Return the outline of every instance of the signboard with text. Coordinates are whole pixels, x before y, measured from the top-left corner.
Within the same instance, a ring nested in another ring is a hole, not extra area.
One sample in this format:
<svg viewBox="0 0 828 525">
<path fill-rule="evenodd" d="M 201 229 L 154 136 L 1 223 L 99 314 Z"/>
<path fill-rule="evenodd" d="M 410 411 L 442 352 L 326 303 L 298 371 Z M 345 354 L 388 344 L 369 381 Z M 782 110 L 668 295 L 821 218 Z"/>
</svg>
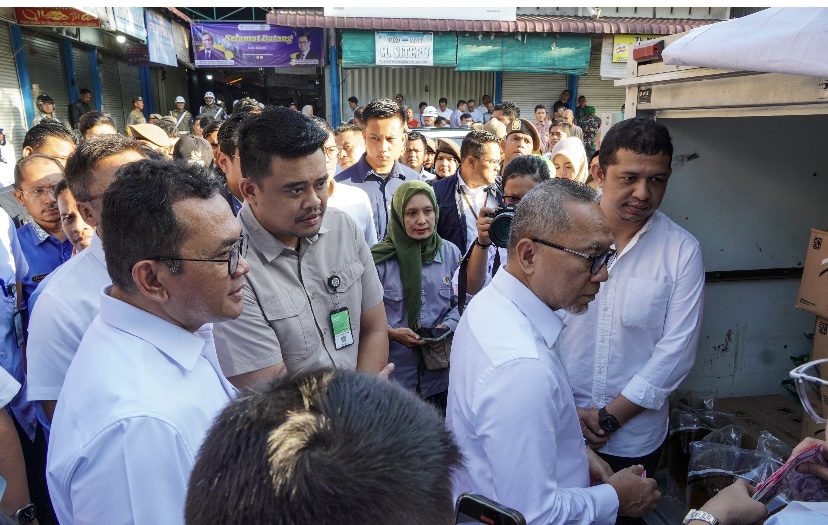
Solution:
<svg viewBox="0 0 828 525">
<path fill-rule="evenodd" d="M 247 68 L 252 67 L 271 67 L 286 68 L 304 66 L 321 67 L 325 65 L 324 29 L 320 28 L 305 29 L 253 23 L 199 23 L 191 25 L 193 51 L 197 68 L 218 67 L 224 68 L 229 67 Z"/>
<path fill-rule="evenodd" d="M 433 33 L 411 32 L 375 32 L 376 65 L 418 65 L 433 66 L 434 44 Z"/>
<path fill-rule="evenodd" d="M 155 12 L 147 10 L 146 15 L 147 41 L 149 49 L 149 61 L 155 63 L 176 67 L 177 63 L 175 44 L 173 37 L 172 23 Z"/>
<path fill-rule="evenodd" d="M 613 36 L 613 46 L 612 63 L 625 63 L 627 62 L 632 50 L 638 42 L 662 38 L 664 35 L 647 35 L 617 34 Z"/>
<path fill-rule="evenodd" d="M 142 7 L 114 7 L 114 13 L 116 30 L 142 40 L 146 39 L 146 30 L 144 24 L 144 12 Z"/>
<path fill-rule="evenodd" d="M 126 49 L 127 53 L 127 63 L 131 66 L 144 66 L 149 65 L 150 60 L 147 46 L 139 45 L 141 44 L 136 44 L 132 45 L 128 45 Z"/>
<path fill-rule="evenodd" d="M 72 8 L 60 7 L 36 7 L 32 8 L 24 7 L 15 7 L 14 10 L 17 23 L 22 26 L 65 27 L 99 27 L 99 22 L 98 18 L 90 14 Z"/>
</svg>

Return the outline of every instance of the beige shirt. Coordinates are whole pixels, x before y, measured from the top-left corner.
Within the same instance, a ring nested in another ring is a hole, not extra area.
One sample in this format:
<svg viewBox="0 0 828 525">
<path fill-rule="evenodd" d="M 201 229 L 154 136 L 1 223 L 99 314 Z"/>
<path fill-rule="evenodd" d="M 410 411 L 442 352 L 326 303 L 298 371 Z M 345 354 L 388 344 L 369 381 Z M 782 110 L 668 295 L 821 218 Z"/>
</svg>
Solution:
<svg viewBox="0 0 828 525">
<path fill-rule="evenodd" d="M 342 211 L 327 207 L 318 236 L 300 240 L 299 252 L 287 247 L 260 225 L 249 204 L 245 202 L 239 214 L 243 232 L 249 234 L 249 247 L 246 259 L 251 269 L 245 276 L 244 310 L 241 317 L 213 326 L 220 365 L 226 377 L 231 377 L 283 363 L 290 375 L 326 367 L 356 369 L 361 313 L 379 305 L 383 299 L 383 289 L 364 236 L 350 217 Z M 348 308 L 354 343 L 339 350 L 335 349 L 330 314 L 339 308 Z M 339 276 L 340 283 L 335 292 L 328 283 L 331 276 Z"/>
</svg>

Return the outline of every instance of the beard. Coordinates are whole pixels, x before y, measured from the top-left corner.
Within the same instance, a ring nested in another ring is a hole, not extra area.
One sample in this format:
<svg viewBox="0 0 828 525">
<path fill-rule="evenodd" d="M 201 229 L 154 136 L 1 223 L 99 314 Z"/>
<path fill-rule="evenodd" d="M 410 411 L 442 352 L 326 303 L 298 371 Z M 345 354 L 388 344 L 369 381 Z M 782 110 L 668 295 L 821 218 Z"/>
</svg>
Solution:
<svg viewBox="0 0 828 525">
<path fill-rule="evenodd" d="M 574 305 L 566 308 L 567 314 L 577 315 L 581 315 L 585 314 L 588 310 L 589 305 L 588 303 L 583 305 Z"/>
</svg>

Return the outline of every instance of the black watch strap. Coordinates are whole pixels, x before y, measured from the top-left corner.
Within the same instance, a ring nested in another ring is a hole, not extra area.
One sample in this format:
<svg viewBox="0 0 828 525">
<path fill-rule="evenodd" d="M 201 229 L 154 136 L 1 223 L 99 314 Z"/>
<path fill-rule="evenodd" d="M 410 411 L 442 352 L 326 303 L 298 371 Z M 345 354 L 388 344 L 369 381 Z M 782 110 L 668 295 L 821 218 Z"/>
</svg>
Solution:
<svg viewBox="0 0 828 525">
<path fill-rule="evenodd" d="M 604 406 L 603 408 L 599 409 L 598 415 L 599 417 L 599 427 L 606 432 L 613 433 L 621 427 L 620 423 L 617 418 L 608 412 Z"/>
</svg>

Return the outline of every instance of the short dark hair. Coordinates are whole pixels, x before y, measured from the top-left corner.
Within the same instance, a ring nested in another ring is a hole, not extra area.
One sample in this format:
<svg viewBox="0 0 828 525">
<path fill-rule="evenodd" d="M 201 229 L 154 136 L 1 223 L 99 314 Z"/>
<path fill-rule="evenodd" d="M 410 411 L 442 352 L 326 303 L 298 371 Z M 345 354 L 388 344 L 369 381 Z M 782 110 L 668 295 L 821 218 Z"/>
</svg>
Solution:
<svg viewBox="0 0 828 525">
<path fill-rule="evenodd" d="M 573 126 L 566 122 L 562 121 L 553 120 L 550 124 L 550 131 L 552 127 L 560 127 L 562 131 L 564 131 L 567 135 L 567 137 L 571 137 L 573 132 Z"/>
<path fill-rule="evenodd" d="M 580 95 L 578 98 L 578 100 L 585 99 L 587 98 L 583 95 Z"/>
<path fill-rule="evenodd" d="M 198 120 L 199 126 L 200 126 L 202 130 L 208 126 L 213 122 L 216 120 L 211 116 L 205 116 L 199 119 Z"/>
<path fill-rule="evenodd" d="M 605 173 L 609 165 L 616 163 L 616 152 L 622 148 L 638 154 L 655 155 L 666 154 L 672 163 L 673 147 L 669 132 L 665 126 L 659 122 L 647 118 L 638 117 L 618 122 L 608 130 L 601 142 L 599 161 L 601 168 Z"/>
<path fill-rule="evenodd" d="M 318 116 L 313 115 L 309 117 L 309 118 L 327 133 L 330 135 L 334 135 L 334 131 L 331 125 L 324 119 Z"/>
<path fill-rule="evenodd" d="M 476 103 L 475 99 L 469 99 L 468 98 L 467 103 L 470 103 L 475 102 Z"/>
<path fill-rule="evenodd" d="M 22 144 L 22 148 L 29 147 L 36 152 L 43 147 L 48 138 L 52 137 L 72 143 L 74 145 L 78 144 L 77 137 L 61 123 L 44 120 L 27 131 Z"/>
<path fill-rule="evenodd" d="M 337 127 L 334 131 L 334 135 L 337 136 L 343 133 L 348 132 L 356 132 L 361 133 L 364 129 L 363 127 L 353 124 L 349 124 L 345 123 Z"/>
<path fill-rule="evenodd" d="M 221 123 L 217 136 L 220 151 L 226 155 L 231 156 L 234 154 L 238 146 L 238 129 L 240 125 L 252 112 L 234 112 L 229 118 Z"/>
<path fill-rule="evenodd" d="M 422 141 L 424 151 L 428 146 L 426 138 L 423 134 L 415 131 L 412 131 L 407 134 L 407 141 L 410 145 L 410 143 L 417 140 Z"/>
<path fill-rule="evenodd" d="M 438 102 L 439 103 L 446 103 L 446 105 L 448 101 L 447 98 L 443 97 L 441 97 Z"/>
<path fill-rule="evenodd" d="M 304 37 L 310 42 L 310 36 L 308 32 L 305 32 L 298 34 L 297 39 L 297 42 L 299 38 Z"/>
<path fill-rule="evenodd" d="M 405 125 L 406 119 L 404 109 L 397 105 L 395 101 L 385 98 L 373 100 L 367 104 L 362 112 L 362 116 L 361 120 L 367 125 L 370 119 L 399 118 Z"/>
<path fill-rule="evenodd" d="M 79 92 L 80 95 L 87 94 L 91 94 L 91 92 L 90 90 L 86 88 L 81 88 Z"/>
<path fill-rule="evenodd" d="M 520 118 L 520 110 L 518 106 L 512 102 L 504 101 L 494 106 L 494 111 L 503 111 L 504 115 L 508 117 L 515 118 Z"/>
<path fill-rule="evenodd" d="M 444 123 L 450 123 L 449 120 L 442 116 L 437 116 L 435 119 L 435 126 L 439 126 Z"/>
<path fill-rule="evenodd" d="M 363 118 L 363 112 L 365 108 L 364 106 L 355 109 L 353 115 L 355 120 L 357 119 L 363 122 L 364 123 L 365 122 Z"/>
<path fill-rule="evenodd" d="M 451 472 L 459 467 L 463 456 L 438 411 L 395 383 L 352 370 L 326 369 L 276 381 L 259 391 L 247 391 L 234 400 L 219 414 L 203 442 L 190 477 L 185 508 L 186 525 L 269 523 L 275 525 L 322 525 L 339 523 L 399 525 L 453 523 L 453 502 L 451 498 Z"/>
<path fill-rule="evenodd" d="M 233 103 L 232 114 L 235 114 L 240 112 L 245 113 L 243 112 L 258 111 L 263 109 L 263 105 L 254 99 L 249 97 L 245 97 Z"/>
<path fill-rule="evenodd" d="M 213 120 L 206 126 L 202 126 L 202 138 L 206 138 L 206 137 L 214 132 L 217 132 L 220 128 L 223 121 Z"/>
<path fill-rule="evenodd" d="M 479 157 L 483 155 L 484 151 L 484 145 L 487 143 L 499 143 L 500 141 L 495 135 L 487 131 L 481 130 L 471 130 L 464 138 L 461 144 L 461 161 L 464 160 L 470 156 Z"/>
<path fill-rule="evenodd" d="M 460 115 L 460 119 L 463 120 L 463 119 L 472 118 L 472 116 L 470 113 L 466 112 L 465 112 Z"/>
<path fill-rule="evenodd" d="M 428 106 L 428 103 L 424 101 L 423 101 L 419 103 L 418 108 L 421 112 L 423 110 L 421 109 Z"/>
<path fill-rule="evenodd" d="M 588 166 L 589 166 L 595 157 L 599 156 L 600 152 L 600 150 L 596 149 L 591 155 L 588 161 Z M 600 160 L 599 163 L 600 165 Z"/>
<path fill-rule="evenodd" d="M 67 161 L 64 173 L 73 194 L 78 201 L 87 201 L 92 197 L 89 190 L 94 181 L 93 171 L 97 163 L 102 159 L 128 151 L 134 151 L 145 157 L 149 157 L 148 151 L 152 151 L 148 147 L 144 146 L 133 138 L 118 134 L 97 136 L 82 143 Z"/>
<path fill-rule="evenodd" d="M 238 132 L 239 153 L 242 171 L 245 177 L 259 182 L 271 175 L 270 164 L 273 156 L 288 159 L 295 159 L 308 156 L 321 149 L 328 137 L 327 133 L 306 116 L 298 112 L 286 108 L 271 106 L 260 113 L 253 114 L 240 125 Z"/>
<path fill-rule="evenodd" d="M 65 178 L 62 178 L 55 186 L 52 193 L 53 198 L 57 199 L 63 192 L 68 190 L 71 194 L 71 190 L 69 190 L 68 182 Z"/>
<path fill-rule="evenodd" d="M 534 110 L 535 112 L 539 110 L 540 109 L 546 110 L 546 108 L 543 104 L 539 104 L 537 105 L 536 105 Z"/>
<path fill-rule="evenodd" d="M 82 137 L 92 128 L 99 125 L 110 125 L 117 130 L 116 124 L 110 115 L 96 111 L 90 111 L 81 116 L 78 121 L 78 131 Z"/>
<path fill-rule="evenodd" d="M 15 164 L 13 172 L 14 176 L 14 181 L 13 185 L 15 189 L 20 189 L 20 184 L 22 181 L 22 170 L 25 164 L 35 159 L 46 159 L 54 162 L 60 171 L 63 172 L 64 168 L 59 160 L 47 155 L 39 153 L 33 153 L 28 156 L 20 158 Z"/>
<path fill-rule="evenodd" d="M 507 181 L 513 178 L 530 177 L 534 182 L 538 183 L 551 179 L 551 174 L 547 163 L 542 156 L 534 155 L 519 155 L 511 160 L 503 169 L 501 184 L 501 188 L 505 188 Z"/>
<path fill-rule="evenodd" d="M 106 233 L 102 238 L 108 272 L 113 284 L 126 293 L 136 293 L 137 289 L 132 276 L 132 267 L 139 261 L 156 257 L 178 257 L 181 245 L 192 232 L 187 231 L 177 218 L 173 209 L 175 203 L 190 198 L 208 199 L 221 191 L 223 187 L 221 179 L 202 167 L 184 162 L 146 159 L 127 164 L 118 170 L 116 177 L 104 194 L 101 218 L 102 228 Z M 179 261 L 166 261 L 173 275 L 181 271 Z"/>
<path fill-rule="evenodd" d="M 166 134 L 170 138 L 176 138 L 180 137 L 180 132 L 177 128 L 175 123 L 169 121 L 162 118 L 157 121 L 155 125 L 161 128 Z"/>
<path fill-rule="evenodd" d="M 457 103 L 457 107 L 459 108 L 459 106 L 467 104 L 465 100 L 460 99 Z"/>
<path fill-rule="evenodd" d="M 347 101 L 356 104 L 358 104 L 358 100 L 357 97 L 353 96 L 352 96 L 348 98 Z"/>
</svg>

